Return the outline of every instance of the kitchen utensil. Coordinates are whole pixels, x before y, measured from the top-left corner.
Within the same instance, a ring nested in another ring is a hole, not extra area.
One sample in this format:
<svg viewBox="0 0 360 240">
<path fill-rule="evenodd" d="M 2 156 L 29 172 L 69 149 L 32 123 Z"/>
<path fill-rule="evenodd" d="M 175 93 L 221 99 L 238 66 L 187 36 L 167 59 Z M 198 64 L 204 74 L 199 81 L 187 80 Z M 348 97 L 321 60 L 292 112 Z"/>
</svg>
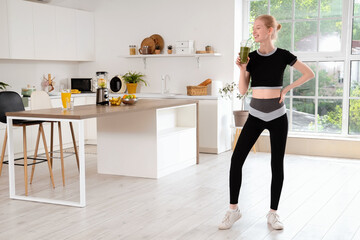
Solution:
<svg viewBox="0 0 360 240">
<path fill-rule="evenodd" d="M 136 45 L 129 45 L 129 51 L 130 55 L 136 55 Z"/>
<path fill-rule="evenodd" d="M 99 105 L 108 105 L 109 103 L 109 93 L 107 88 L 98 88 L 96 94 L 96 104 Z"/>
<path fill-rule="evenodd" d="M 149 47 L 148 54 L 153 54 L 155 50 L 155 42 L 152 38 L 148 37 L 149 38 L 146 38 L 142 41 L 140 49 L 141 48 L 142 50 L 143 46 L 147 46 Z"/>
<path fill-rule="evenodd" d="M 248 40 L 243 40 L 241 43 L 240 51 L 239 55 L 240 59 L 240 63 L 244 64 L 248 62 L 248 56 L 250 52 L 252 44 L 252 42 Z"/>
<path fill-rule="evenodd" d="M 107 86 L 108 78 L 108 73 L 106 72 L 96 72 L 97 81 L 98 83 L 98 87 L 96 93 L 96 104 L 101 105 L 108 105 L 109 103 L 109 94 Z"/>
<path fill-rule="evenodd" d="M 145 55 L 150 54 L 149 51 L 149 46 L 143 46 L 143 47 L 139 49 L 139 53 Z"/>
<path fill-rule="evenodd" d="M 36 90 L 33 86 L 33 88 L 29 87 L 25 88 L 22 88 L 21 91 L 21 95 L 24 97 L 30 97 L 33 91 L 37 91 Z"/>
<path fill-rule="evenodd" d="M 71 90 L 69 89 L 63 89 L 61 92 L 62 108 L 64 110 L 69 110 L 71 106 L 70 107 L 71 99 Z"/>
<path fill-rule="evenodd" d="M 160 47 L 160 51 L 162 51 L 164 47 L 164 41 L 162 37 L 158 34 L 154 34 L 149 37 L 152 38 L 154 40 L 155 44 L 155 45 L 159 45 Z"/>
<path fill-rule="evenodd" d="M 126 84 L 122 76 L 118 75 L 112 78 L 110 82 L 110 88 L 113 93 L 124 93 L 126 90 Z"/>
<path fill-rule="evenodd" d="M 97 84 L 98 82 L 98 88 L 107 88 L 108 78 L 108 73 L 104 71 L 98 71 L 100 72 L 96 72 Z"/>
<path fill-rule="evenodd" d="M 122 99 L 122 101 L 124 104 L 131 105 L 135 104 L 138 100 L 137 98 L 132 98 L 134 99 Z"/>
</svg>

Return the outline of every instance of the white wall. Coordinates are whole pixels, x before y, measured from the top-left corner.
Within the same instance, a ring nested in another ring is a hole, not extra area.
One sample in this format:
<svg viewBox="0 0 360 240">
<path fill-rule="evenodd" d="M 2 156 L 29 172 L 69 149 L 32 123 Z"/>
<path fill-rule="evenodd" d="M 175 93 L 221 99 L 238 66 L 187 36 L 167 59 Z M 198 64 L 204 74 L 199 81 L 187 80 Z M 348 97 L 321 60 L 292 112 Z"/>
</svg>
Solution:
<svg viewBox="0 0 360 240">
<path fill-rule="evenodd" d="M 11 86 L 6 89 L 15 91 L 20 93 L 22 88 L 28 86 L 26 85 L 35 86 L 39 91 L 41 87 L 42 76 L 51 73 L 55 78 L 55 91 L 59 91 L 60 84 L 68 84 L 68 80 L 72 77 L 82 77 L 79 74 L 78 62 L 56 61 L 44 61 L 22 60 L 8 60 L 0 59 L 0 81 L 7 83 Z M 53 0 L 50 4 L 59 6 L 92 11 L 93 4 L 87 5 L 87 1 L 77 0 Z"/>
<path fill-rule="evenodd" d="M 96 71 L 108 71 L 110 78 L 118 74 L 123 74 L 128 71 L 139 71 L 145 74 L 150 86 L 142 88 L 141 92 L 161 92 L 161 75 L 169 74 L 171 78 L 170 85 L 171 91 L 175 93 L 186 93 L 186 85 L 196 85 L 208 78 L 225 82 L 233 81 L 234 67 L 234 16 L 235 0 L 220 1 L 216 0 L 184 0 L 180 1 L 174 0 L 81 0 L 53 0 L 50 4 L 61 6 L 93 11 L 95 15 L 95 35 L 96 61 L 83 63 L 54 61 L 38 61 L 0 60 L 1 81 L 11 84 L 11 89 L 19 92 L 28 84 L 40 89 L 42 75 L 50 73 L 56 77 L 56 88 L 60 87 L 59 81 L 64 82 L 71 77 L 93 77 Z M 166 45 L 174 45 L 176 40 L 195 40 L 196 49 L 203 50 L 206 44 L 213 46 L 216 52 L 222 53 L 223 57 L 209 58 L 201 58 L 201 65 L 198 69 L 195 58 L 174 58 L 148 59 L 146 70 L 141 59 L 131 59 L 119 57 L 129 54 L 129 44 L 140 46 L 142 40 L 154 34 L 160 34 L 164 39 Z"/>
<path fill-rule="evenodd" d="M 110 78 L 117 74 L 123 74 L 128 71 L 139 71 L 146 74 L 146 80 L 150 83 L 150 87 L 142 88 L 141 92 L 161 92 L 161 74 L 169 74 L 171 78 L 170 87 L 172 92 L 179 93 L 186 93 L 186 85 L 196 85 L 208 78 L 229 82 L 233 80 L 234 62 L 234 0 L 226 0 L 222 1 L 214 0 L 184 0 L 180 1 L 174 0 L 129 0 L 115 1 L 103 0 L 101 1 L 93 1 L 93 6 L 95 17 L 95 31 L 96 61 L 89 63 L 80 63 L 79 68 L 80 75 L 92 75 L 97 71 L 104 70 L 109 72 Z M 166 45 L 174 45 L 176 40 L 194 40 L 197 49 L 202 50 L 208 44 L 214 47 L 215 51 L 222 53 L 222 57 L 201 59 L 201 66 L 198 70 L 196 58 L 172 58 L 148 59 L 146 70 L 141 59 L 130 59 L 121 57 L 129 54 L 129 45 L 135 44 L 139 47 L 142 40 L 153 34 L 160 34 L 164 39 Z"/>
<path fill-rule="evenodd" d="M 12 86 L 6 89 L 11 90 L 21 93 L 21 88 L 28 86 L 26 85 L 35 86 L 36 89 L 41 90 L 41 85 L 42 77 L 44 74 L 47 78 L 47 74 L 50 73 L 55 77 L 55 90 L 58 91 L 60 84 L 67 84 L 68 78 L 78 76 L 78 62 L 43 61 L 21 60 L 0 60 L 0 81 L 7 83 Z"/>
</svg>

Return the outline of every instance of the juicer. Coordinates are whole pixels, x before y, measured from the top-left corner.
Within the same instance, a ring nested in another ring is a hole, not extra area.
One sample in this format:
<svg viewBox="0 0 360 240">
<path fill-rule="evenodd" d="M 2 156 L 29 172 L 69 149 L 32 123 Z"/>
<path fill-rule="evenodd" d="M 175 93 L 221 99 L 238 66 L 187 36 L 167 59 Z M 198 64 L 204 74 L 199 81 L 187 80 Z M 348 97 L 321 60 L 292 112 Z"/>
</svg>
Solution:
<svg viewBox="0 0 360 240">
<path fill-rule="evenodd" d="M 96 100 L 96 104 L 99 105 L 109 105 L 109 92 L 107 87 L 108 79 L 108 73 L 104 71 L 100 71 L 102 72 L 96 72 L 97 83 Z"/>
</svg>

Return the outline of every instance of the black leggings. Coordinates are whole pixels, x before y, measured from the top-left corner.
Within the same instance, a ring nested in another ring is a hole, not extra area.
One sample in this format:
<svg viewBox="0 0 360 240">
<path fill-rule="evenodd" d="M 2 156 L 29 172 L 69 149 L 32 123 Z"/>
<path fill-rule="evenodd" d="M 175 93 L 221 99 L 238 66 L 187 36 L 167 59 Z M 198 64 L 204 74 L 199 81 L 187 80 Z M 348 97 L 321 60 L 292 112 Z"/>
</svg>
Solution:
<svg viewBox="0 0 360 240">
<path fill-rule="evenodd" d="M 262 120 L 251 115 L 250 114 L 242 130 L 233 153 L 231 160 L 230 175 L 229 179 L 230 187 L 230 204 L 237 204 L 242 180 L 242 168 L 248 154 L 258 138 L 264 129 L 268 129 L 270 133 L 271 151 L 271 169 L 272 173 L 271 190 L 271 200 L 270 209 L 277 210 L 282 188 L 284 176 L 283 166 L 283 162 L 285 151 L 288 129 L 288 123 L 287 116 L 285 113 L 284 115 L 268 122 Z"/>
</svg>

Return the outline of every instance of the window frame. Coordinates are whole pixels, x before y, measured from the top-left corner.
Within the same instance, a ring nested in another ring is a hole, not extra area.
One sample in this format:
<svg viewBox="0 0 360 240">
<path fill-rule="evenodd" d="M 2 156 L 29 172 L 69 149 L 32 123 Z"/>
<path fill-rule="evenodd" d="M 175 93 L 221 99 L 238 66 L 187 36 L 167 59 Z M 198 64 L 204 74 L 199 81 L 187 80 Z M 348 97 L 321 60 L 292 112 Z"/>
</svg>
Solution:
<svg viewBox="0 0 360 240">
<path fill-rule="evenodd" d="M 349 108 L 350 100 L 355 99 L 360 100 L 360 97 L 350 97 L 350 91 L 351 61 L 360 61 L 360 55 L 355 55 L 351 53 L 353 21 L 354 18 L 360 18 L 360 16 L 355 17 L 353 14 L 354 0 L 342 0 L 342 13 L 341 44 L 340 51 L 328 52 L 308 52 L 294 51 L 294 27 L 295 23 L 304 21 L 304 19 L 295 19 L 295 0 L 292 0 L 292 20 L 279 20 L 280 23 L 292 23 L 291 34 L 291 49 L 286 49 L 292 52 L 303 62 L 316 62 L 315 96 L 293 96 L 293 89 L 285 97 L 290 100 L 289 129 L 292 129 L 292 121 L 293 99 L 314 99 L 315 103 L 315 128 L 314 132 L 307 132 L 305 134 L 330 136 L 355 137 L 360 135 L 358 134 L 349 134 Z M 319 62 L 344 62 L 344 73 L 343 96 L 319 96 L 319 78 L 318 74 L 319 68 Z M 343 108 L 342 115 L 342 124 L 341 133 L 328 133 L 318 132 L 318 110 L 319 100 L 323 99 L 341 99 Z M 249 33 L 249 26 L 252 22 L 249 21 L 250 6 L 250 2 L 258 1 L 260 0 L 248 0 L 243 1 L 242 10 L 243 19 L 242 24 L 242 30 L 241 34 L 245 39 Z M 317 21 L 317 49 L 319 49 L 320 31 L 320 20 L 340 19 L 335 17 L 320 17 L 320 8 L 321 0 L 318 0 L 318 14 L 317 18 L 311 19 Z M 290 83 L 293 83 L 293 73 L 294 69 L 290 67 Z M 270 14 L 270 0 L 267 0 L 267 14 Z M 299 133 L 298 131 L 292 131 L 290 132 Z M 284 34 L 280 32 L 279 34 Z"/>
</svg>

